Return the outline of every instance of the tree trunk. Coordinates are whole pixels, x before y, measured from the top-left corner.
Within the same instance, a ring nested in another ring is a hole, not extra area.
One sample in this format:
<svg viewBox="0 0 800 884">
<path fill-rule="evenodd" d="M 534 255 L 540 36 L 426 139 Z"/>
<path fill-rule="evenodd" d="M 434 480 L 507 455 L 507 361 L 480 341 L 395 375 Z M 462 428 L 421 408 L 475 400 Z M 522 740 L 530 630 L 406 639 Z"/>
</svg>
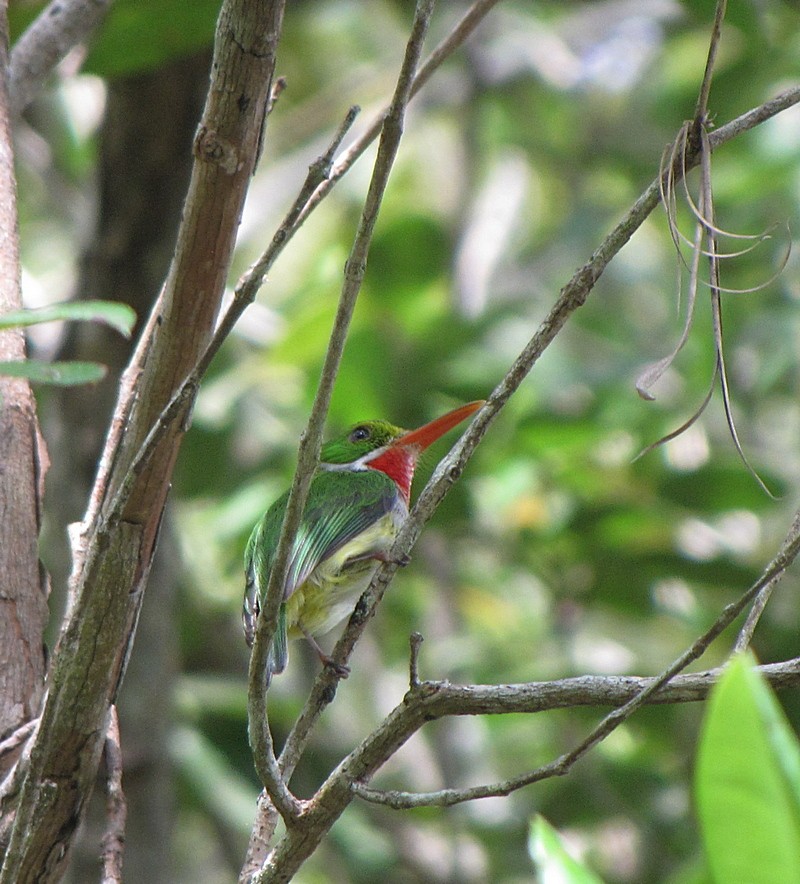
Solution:
<svg viewBox="0 0 800 884">
<path fill-rule="evenodd" d="M 106 110 L 99 143 L 99 196 L 95 232 L 83 257 L 77 295 L 83 299 L 112 297 L 134 307 L 141 324 L 151 309 L 169 265 L 191 168 L 191 143 L 203 107 L 211 55 L 205 51 L 156 70 L 114 79 L 109 83 Z M 133 655 L 118 703 L 121 724 L 125 794 L 128 806 L 124 873 L 133 881 L 161 881 L 170 879 L 170 835 L 174 818 L 172 770 L 167 746 L 177 649 L 175 605 L 178 553 L 167 520 L 154 564 L 152 588 L 143 607 L 137 633 L 137 653 Z M 46 502 L 59 532 L 48 548 L 59 547 L 60 554 L 51 564 L 56 595 L 63 596 L 70 565 L 65 526 L 82 518 L 113 408 L 122 371 L 132 355 L 132 346 L 102 324 L 72 324 L 59 358 L 96 360 L 110 367 L 107 378 L 99 385 L 68 390 L 58 397 L 46 428 L 60 454 L 51 471 Z M 96 793 L 71 864 L 70 879 L 83 882 L 97 877 L 98 852 L 104 825 L 104 794 Z"/>
<path fill-rule="evenodd" d="M 27 381 L 0 376 L 0 739 L 5 738 L 22 724 L 38 714 L 44 683 L 43 631 L 47 615 L 47 581 L 38 557 L 41 488 L 46 467 L 46 455 L 39 433 L 34 399 Z M 22 308 L 14 161 L 10 130 L 6 73 L 8 36 L 5 4 L 0 4 L 0 313 Z M 0 331 L 0 361 L 25 359 L 25 340 L 21 330 Z M 15 752 L 0 758 L 0 777 L 15 759 Z"/>
</svg>

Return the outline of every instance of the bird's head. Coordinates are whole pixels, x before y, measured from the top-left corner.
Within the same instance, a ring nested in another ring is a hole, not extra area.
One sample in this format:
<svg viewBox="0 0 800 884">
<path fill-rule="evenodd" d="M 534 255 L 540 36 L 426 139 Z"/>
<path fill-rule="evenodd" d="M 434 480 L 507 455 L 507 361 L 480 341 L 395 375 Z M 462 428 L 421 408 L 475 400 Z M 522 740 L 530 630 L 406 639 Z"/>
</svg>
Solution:
<svg viewBox="0 0 800 884">
<path fill-rule="evenodd" d="M 346 434 L 323 445 L 321 453 L 321 468 L 328 470 L 352 470 L 373 469 L 382 471 L 395 481 L 407 501 L 409 500 L 411 483 L 419 455 L 430 445 L 448 431 L 479 409 L 484 403 L 480 400 L 460 407 L 414 430 L 407 430 L 381 420 L 365 421 L 354 426 Z"/>
</svg>

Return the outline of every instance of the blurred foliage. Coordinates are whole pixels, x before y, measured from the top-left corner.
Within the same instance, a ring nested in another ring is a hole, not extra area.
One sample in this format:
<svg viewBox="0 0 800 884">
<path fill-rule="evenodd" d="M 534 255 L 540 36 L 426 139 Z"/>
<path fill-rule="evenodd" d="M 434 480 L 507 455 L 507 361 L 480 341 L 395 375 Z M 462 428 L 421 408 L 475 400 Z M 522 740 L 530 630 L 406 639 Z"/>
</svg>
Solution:
<svg viewBox="0 0 800 884">
<path fill-rule="evenodd" d="M 800 476 L 797 348 L 800 289 L 796 249 L 780 278 L 760 292 L 724 298 L 726 343 L 736 420 L 747 455 L 779 499 L 764 496 L 736 457 L 717 394 L 702 419 L 678 439 L 634 462 L 640 449 L 681 424 L 702 399 L 714 367 L 709 312 L 702 296 L 691 338 L 648 404 L 636 396 L 633 382 L 643 366 L 668 353 L 682 328 L 674 251 L 663 214 L 656 213 L 632 239 L 505 409 L 393 585 L 291 785 L 306 797 L 340 759 L 404 695 L 410 631 L 422 631 L 421 675 L 468 682 L 532 681 L 585 673 L 658 673 L 762 570 L 788 527 Z M 694 107 L 713 15 L 713 2 L 609 0 L 583 3 L 503 2 L 415 100 L 375 240 L 329 418 L 332 432 L 364 418 L 382 417 L 412 427 L 459 403 L 487 395 L 535 330 L 563 286 L 657 173 L 662 152 Z M 243 853 L 257 785 L 246 743 L 246 651 L 240 630 L 241 558 L 250 526 L 290 481 L 298 439 L 311 403 L 368 174 L 362 160 L 293 240 L 203 385 L 172 492 L 183 552 L 181 663 L 173 744 L 179 779 L 175 881 L 230 881 Z M 690 794 L 690 766 L 703 709 L 691 707 L 644 709 L 568 775 L 511 796 L 444 811 L 393 812 L 355 803 L 295 879 L 299 882 L 518 882 L 532 879 L 527 822 L 538 812 L 582 844 L 587 861 L 607 882 L 687 881 L 701 854 Z M 359 103 L 368 122 L 390 94 L 411 18 L 409 2 L 320 0 L 289 4 L 277 68 L 289 82 L 269 121 L 265 151 L 242 225 L 232 282 L 265 247 L 311 163 L 350 104 Z M 63 297 L 73 277 L 82 221 L 91 212 L 93 128 L 102 109 L 102 77 L 158 62 L 211 36 L 205 7 L 186 20 L 189 4 L 119 1 L 86 59 L 91 75 L 60 78 L 48 99 L 49 129 L 20 129 L 18 148 L 25 284 L 30 307 Z M 426 789 L 495 780 L 551 760 L 579 740 L 605 710 L 439 722 L 418 735 L 374 781 L 377 786 Z M 777 223 L 772 240 L 723 266 L 725 286 L 742 289 L 772 277 L 797 223 L 800 176 L 796 149 L 800 115 L 795 108 L 718 150 L 712 159 L 718 224 L 737 233 L 756 233 Z M 730 5 L 711 100 L 714 123 L 721 124 L 772 96 L 796 75 L 800 25 L 796 5 L 753 1 Z M 764 662 L 797 655 L 798 579 L 790 574 L 780 586 L 756 634 L 755 649 Z M 270 689 L 270 715 L 279 744 L 299 709 L 318 665 L 304 646 L 295 647 L 289 669 Z M 439 4 L 430 45 L 448 31 L 467 3 Z M 723 661 L 734 637 L 729 631 L 699 663 L 704 668 Z M 418 474 L 419 489 L 447 445 L 440 442 Z M 782 695 L 790 723 L 800 721 L 800 700 Z M 53 340 L 33 336 L 43 353 Z"/>
</svg>

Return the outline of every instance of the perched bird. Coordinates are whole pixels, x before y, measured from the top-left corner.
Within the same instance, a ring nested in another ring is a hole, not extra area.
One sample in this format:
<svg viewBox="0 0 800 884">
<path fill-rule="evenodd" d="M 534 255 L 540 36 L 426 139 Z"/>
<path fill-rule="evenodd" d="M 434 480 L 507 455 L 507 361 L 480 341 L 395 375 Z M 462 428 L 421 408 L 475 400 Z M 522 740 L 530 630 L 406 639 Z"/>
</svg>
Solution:
<svg viewBox="0 0 800 884">
<path fill-rule="evenodd" d="M 400 527 L 408 515 L 411 483 L 420 452 L 474 412 L 484 403 L 479 400 L 456 409 L 411 432 L 380 420 L 359 423 L 345 435 L 322 446 L 320 465 L 312 481 L 297 535 L 292 544 L 277 629 L 268 654 L 266 680 L 285 669 L 288 657 L 288 639 L 306 636 L 324 663 L 333 664 L 313 638 L 332 629 L 350 614 L 380 563 L 385 560 Z M 253 529 L 245 553 L 246 586 L 243 609 L 243 624 L 247 644 L 252 645 L 259 611 L 266 592 L 288 500 L 288 491 L 269 508 Z"/>
</svg>

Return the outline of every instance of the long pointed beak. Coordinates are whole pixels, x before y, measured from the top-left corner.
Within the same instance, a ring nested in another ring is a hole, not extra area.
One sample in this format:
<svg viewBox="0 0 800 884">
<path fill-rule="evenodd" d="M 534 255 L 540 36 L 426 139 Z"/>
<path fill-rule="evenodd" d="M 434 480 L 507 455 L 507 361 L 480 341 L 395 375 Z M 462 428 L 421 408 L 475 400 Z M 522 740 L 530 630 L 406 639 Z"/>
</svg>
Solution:
<svg viewBox="0 0 800 884">
<path fill-rule="evenodd" d="M 478 400 L 462 406 L 451 411 L 416 429 L 410 431 L 395 440 L 390 447 L 415 447 L 422 451 L 452 428 L 456 426 L 479 409 L 484 404 L 484 400 Z"/>
</svg>

